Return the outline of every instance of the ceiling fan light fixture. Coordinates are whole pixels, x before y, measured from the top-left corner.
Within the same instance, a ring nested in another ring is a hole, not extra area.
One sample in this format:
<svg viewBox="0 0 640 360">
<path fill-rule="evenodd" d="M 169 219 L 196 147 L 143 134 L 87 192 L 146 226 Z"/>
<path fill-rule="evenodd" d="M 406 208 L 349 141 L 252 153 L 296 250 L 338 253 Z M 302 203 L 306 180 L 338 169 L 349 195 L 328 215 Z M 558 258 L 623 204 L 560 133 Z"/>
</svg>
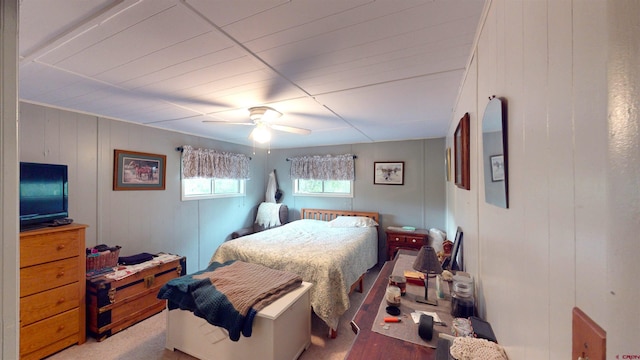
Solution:
<svg viewBox="0 0 640 360">
<path fill-rule="evenodd" d="M 252 131 L 251 136 L 255 141 L 262 144 L 265 143 L 269 142 L 271 139 L 271 133 L 269 129 L 266 125 L 262 124 L 258 124 L 254 130 Z"/>
<path fill-rule="evenodd" d="M 259 106 L 255 107 L 249 108 L 250 116 L 249 116 L 251 120 L 268 120 L 278 118 L 283 114 L 274 109 L 266 106 Z"/>
</svg>

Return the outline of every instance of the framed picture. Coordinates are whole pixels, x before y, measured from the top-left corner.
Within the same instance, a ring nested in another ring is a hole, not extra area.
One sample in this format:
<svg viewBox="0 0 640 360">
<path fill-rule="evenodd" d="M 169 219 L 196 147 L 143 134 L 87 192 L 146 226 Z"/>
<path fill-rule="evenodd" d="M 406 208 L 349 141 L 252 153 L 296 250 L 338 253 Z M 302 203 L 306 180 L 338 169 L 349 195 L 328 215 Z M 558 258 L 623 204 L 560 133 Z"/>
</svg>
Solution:
<svg viewBox="0 0 640 360">
<path fill-rule="evenodd" d="M 445 170 L 446 182 L 451 181 L 451 149 L 449 146 L 447 149 L 446 147 L 445 158 Z"/>
<path fill-rule="evenodd" d="M 114 152 L 114 169 L 113 190 L 165 190 L 166 165 L 166 155 L 161 155 L 139 152 L 120 150 L 116 149 Z"/>
<path fill-rule="evenodd" d="M 504 155 L 494 155 L 490 157 L 491 171 L 491 178 L 493 182 L 504 181 L 505 176 L 504 165 Z"/>
<path fill-rule="evenodd" d="M 462 246 L 463 232 L 461 228 L 457 226 L 457 229 L 455 237 L 451 255 L 451 259 L 449 264 L 449 270 L 455 270 L 464 271 L 463 257 Z"/>
<path fill-rule="evenodd" d="M 393 185 L 404 185 L 404 162 L 374 162 L 374 184 Z"/>
<path fill-rule="evenodd" d="M 458 187 L 466 190 L 470 190 L 470 118 L 468 113 L 466 113 L 461 119 L 458 124 L 454 134 L 455 178 L 455 183 Z"/>
</svg>

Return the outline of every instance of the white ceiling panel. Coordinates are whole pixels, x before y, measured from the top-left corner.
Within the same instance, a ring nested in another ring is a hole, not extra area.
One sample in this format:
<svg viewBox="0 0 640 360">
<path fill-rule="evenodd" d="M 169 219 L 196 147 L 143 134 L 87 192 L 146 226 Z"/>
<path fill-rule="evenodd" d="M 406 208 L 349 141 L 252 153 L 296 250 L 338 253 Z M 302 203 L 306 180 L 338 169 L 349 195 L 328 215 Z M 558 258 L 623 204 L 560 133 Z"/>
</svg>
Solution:
<svg viewBox="0 0 640 360">
<path fill-rule="evenodd" d="M 61 43 L 52 43 L 50 48 L 46 49 L 43 55 L 39 56 L 37 60 L 50 64 L 56 64 L 85 51 L 89 51 L 92 47 L 97 46 L 106 40 L 116 35 L 123 30 L 134 26 L 149 17 L 173 7 L 177 6 L 173 0 L 159 0 L 157 1 L 129 1 L 130 5 L 124 8 L 118 7 L 107 10 L 104 16 L 96 16 L 95 21 L 90 21 L 83 26 L 79 25 L 77 30 L 69 30 L 63 37 L 64 41 Z M 21 19 L 30 19 L 31 13 L 24 13 L 21 7 Z M 66 7 L 66 3 L 58 1 L 57 4 L 62 8 Z M 34 11 L 40 11 L 39 7 L 35 7 Z M 38 0 L 27 0 L 29 1 L 38 2 Z"/>
<path fill-rule="evenodd" d="M 87 2 L 83 0 L 21 0 L 21 25 L 20 96 L 22 100 L 45 104 L 251 146 L 253 141 L 246 138 L 254 126 L 203 123 L 203 119 L 237 122 L 248 122 L 248 107 L 269 105 L 284 114 L 275 124 L 312 130 L 308 136 L 273 130 L 271 148 L 285 148 L 438 137 L 445 136 L 458 90 L 473 47 L 475 34 L 485 0 L 329 0 L 323 1 L 301 0 L 132 0 Z"/>
<path fill-rule="evenodd" d="M 437 137 L 432 134 L 446 133 L 458 87 L 451 79 L 456 79 L 462 77 L 462 70 L 443 74 L 388 83 L 369 87 L 350 90 L 343 92 L 317 96 L 318 100 L 323 103 L 330 103 L 333 109 L 343 118 L 375 141 L 386 141 L 407 138 L 413 139 Z M 414 129 L 400 136 L 400 124 L 409 123 L 416 125 Z M 375 102 L 382 97 L 388 98 L 383 105 Z M 353 108 L 352 102 L 360 104 L 361 108 Z"/>
<path fill-rule="evenodd" d="M 30 62 L 20 66 L 20 82 L 19 91 L 21 99 L 28 99 L 32 100 L 36 99 L 40 102 L 48 103 L 45 99 L 53 93 L 58 92 L 58 89 L 69 86 L 83 79 L 80 77 L 71 75 L 54 68 L 34 62 Z M 57 94 L 61 97 L 66 95 Z M 29 86 L 22 86 L 27 84 Z"/>
<path fill-rule="evenodd" d="M 60 6 L 60 0 L 40 0 L 36 1 L 20 1 L 20 13 L 28 15 L 20 17 L 20 55 L 24 57 L 51 43 L 58 37 L 79 26 L 88 18 L 112 6 L 117 1 L 112 1 L 106 0 L 102 1 L 70 0 L 65 0 L 67 6 Z"/>
<path fill-rule="evenodd" d="M 132 61 L 149 54 L 163 49 L 207 32 L 207 28 L 203 23 L 195 21 L 195 17 L 184 8 L 177 6 L 172 6 L 131 26 L 127 24 L 115 24 L 114 20 L 99 28 L 115 25 L 107 31 L 100 31 L 110 35 L 103 38 L 99 36 L 93 37 L 98 30 L 87 32 L 84 37 L 86 42 L 91 42 L 91 45 L 61 60 L 54 63 L 58 67 L 89 76 L 94 76 Z M 67 53 L 65 45 L 56 49 L 55 54 Z M 182 26 L 166 26 L 174 21 Z M 47 62 L 46 56 L 41 61 Z"/>
<path fill-rule="evenodd" d="M 189 68 L 201 68 L 245 55 L 236 50 L 231 52 L 232 45 L 222 39 L 215 33 L 207 32 L 149 53 L 123 64 L 116 66 L 97 75 L 96 78 L 105 81 L 122 84 L 128 84 L 132 87 L 144 86 L 138 82 L 142 79 L 149 79 L 151 74 L 157 77 L 167 78 L 173 76 L 178 72 L 184 73 Z"/>
<path fill-rule="evenodd" d="M 234 47 L 228 47 L 202 56 L 194 57 L 186 61 L 175 60 L 175 54 L 171 64 L 159 69 L 152 67 L 148 67 L 124 80 L 121 84 L 129 88 L 138 88 L 150 85 L 182 76 L 188 76 L 199 71 L 209 71 L 212 75 L 216 75 L 220 78 L 228 77 L 223 70 L 225 66 L 236 67 L 243 66 L 243 71 L 236 70 L 236 73 L 245 73 L 253 71 L 259 67 L 247 57 L 245 53 Z M 207 50 L 215 46 L 205 45 L 204 49 Z M 222 71 L 213 71 L 214 67 L 217 70 L 219 66 Z M 147 65 L 144 61 L 142 65 Z"/>
<path fill-rule="evenodd" d="M 340 14 L 350 13 L 350 10 L 356 9 L 367 3 L 371 3 L 371 0 L 357 0 L 353 1 L 335 0 L 328 1 L 291 1 L 276 7 L 255 14 L 223 27 L 224 31 L 240 41 L 247 44 L 253 48 L 251 44 L 260 43 L 264 40 L 264 46 L 268 46 L 273 43 L 268 39 L 274 37 L 287 42 L 292 42 L 315 36 L 319 33 L 333 31 L 335 25 L 331 24 L 332 18 Z M 209 16 L 215 10 L 211 8 L 204 15 Z M 349 19 L 352 23 L 358 19 Z M 341 23 L 340 27 L 345 26 Z"/>
<path fill-rule="evenodd" d="M 276 7 L 289 4 L 291 0 L 269 0 L 249 1 L 227 0 L 218 0 L 214 1 L 208 0 L 185 0 L 185 3 L 192 7 L 197 11 L 203 14 L 209 19 L 220 27 L 237 22 L 257 14 L 262 13 Z"/>
</svg>

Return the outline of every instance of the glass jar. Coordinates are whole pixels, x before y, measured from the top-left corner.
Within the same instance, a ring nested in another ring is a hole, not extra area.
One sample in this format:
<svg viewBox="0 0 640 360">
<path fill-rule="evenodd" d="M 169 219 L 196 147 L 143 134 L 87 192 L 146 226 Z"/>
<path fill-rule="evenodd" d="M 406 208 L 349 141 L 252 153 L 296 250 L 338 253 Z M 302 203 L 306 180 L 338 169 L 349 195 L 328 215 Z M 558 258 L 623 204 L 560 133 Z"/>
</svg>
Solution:
<svg viewBox="0 0 640 360">
<path fill-rule="evenodd" d="M 388 305 L 391 306 L 395 306 L 399 307 L 401 303 L 401 291 L 399 287 L 395 286 L 388 286 L 386 290 L 386 294 L 385 297 Z"/>
<path fill-rule="evenodd" d="M 472 283 L 466 282 L 454 282 L 453 287 L 453 291 L 451 303 L 451 315 L 455 318 L 468 318 L 474 315 L 474 311 L 475 305 L 474 301 Z"/>
</svg>

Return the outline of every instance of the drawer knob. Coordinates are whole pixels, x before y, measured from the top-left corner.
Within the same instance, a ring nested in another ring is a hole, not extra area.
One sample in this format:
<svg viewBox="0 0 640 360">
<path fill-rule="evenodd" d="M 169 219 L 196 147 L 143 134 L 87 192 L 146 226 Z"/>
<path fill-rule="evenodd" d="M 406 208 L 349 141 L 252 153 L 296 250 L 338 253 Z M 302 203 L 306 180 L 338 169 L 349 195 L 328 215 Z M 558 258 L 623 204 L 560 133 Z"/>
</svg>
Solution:
<svg viewBox="0 0 640 360">
<path fill-rule="evenodd" d="M 63 297 L 62 297 L 58 300 L 58 304 L 61 304 L 65 302 L 65 298 Z"/>
<path fill-rule="evenodd" d="M 59 325 L 58 330 L 59 331 L 60 331 L 64 330 L 65 326 L 63 325 Z"/>
<path fill-rule="evenodd" d="M 412 239 L 412 242 L 415 243 L 418 241 L 416 239 Z"/>
<path fill-rule="evenodd" d="M 401 240 L 397 237 L 396 236 L 395 241 L 399 241 Z"/>
<path fill-rule="evenodd" d="M 64 276 L 65 272 L 62 270 L 58 272 L 57 277 L 58 278 L 60 278 Z"/>
<path fill-rule="evenodd" d="M 59 244 L 57 247 L 58 250 L 62 250 L 65 249 L 65 245 L 63 244 Z"/>
</svg>

